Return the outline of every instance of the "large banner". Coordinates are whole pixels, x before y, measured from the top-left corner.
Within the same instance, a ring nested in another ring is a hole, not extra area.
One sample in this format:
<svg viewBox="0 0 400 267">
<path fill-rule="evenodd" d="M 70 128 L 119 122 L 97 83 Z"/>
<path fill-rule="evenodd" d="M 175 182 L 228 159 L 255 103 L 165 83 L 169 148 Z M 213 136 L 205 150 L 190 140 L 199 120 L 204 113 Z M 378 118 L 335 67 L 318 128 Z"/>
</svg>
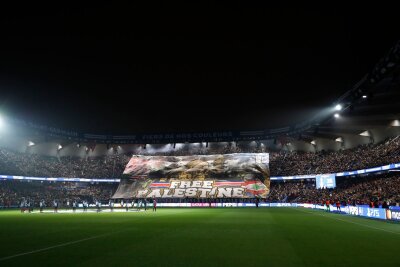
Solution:
<svg viewBox="0 0 400 267">
<path fill-rule="evenodd" d="M 112 198 L 252 198 L 257 197 L 264 198 L 268 195 L 270 187 L 269 158 L 269 153 L 238 153 L 234 154 L 205 155 L 183 156 L 148 156 L 134 155 L 127 165 L 123 173 L 126 177 L 121 180 L 118 189 Z"/>
</svg>

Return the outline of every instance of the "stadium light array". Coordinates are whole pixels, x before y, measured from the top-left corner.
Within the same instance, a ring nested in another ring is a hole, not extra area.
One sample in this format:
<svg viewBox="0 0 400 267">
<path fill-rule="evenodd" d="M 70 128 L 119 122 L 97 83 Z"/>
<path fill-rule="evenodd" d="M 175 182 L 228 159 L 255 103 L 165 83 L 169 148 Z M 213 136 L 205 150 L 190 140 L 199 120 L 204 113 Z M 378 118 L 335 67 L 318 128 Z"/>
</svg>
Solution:
<svg viewBox="0 0 400 267">
<path fill-rule="evenodd" d="M 369 131 L 367 130 L 362 132 L 358 135 L 362 136 L 369 137 L 371 136 Z"/>
<path fill-rule="evenodd" d="M 340 118 L 340 115 L 337 113 L 335 113 L 334 116 L 336 118 Z"/>
<path fill-rule="evenodd" d="M 342 110 L 342 105 L 338 104 L 335 106 L 335 110 L 338 111 Z"/>
<path fill-rule="evenodd" d="M 399 127 L 400 125 L 400 121 L 398 120 L 393 120 L 390 125 L 391 126 L 395 127 Z"/>
</svg>

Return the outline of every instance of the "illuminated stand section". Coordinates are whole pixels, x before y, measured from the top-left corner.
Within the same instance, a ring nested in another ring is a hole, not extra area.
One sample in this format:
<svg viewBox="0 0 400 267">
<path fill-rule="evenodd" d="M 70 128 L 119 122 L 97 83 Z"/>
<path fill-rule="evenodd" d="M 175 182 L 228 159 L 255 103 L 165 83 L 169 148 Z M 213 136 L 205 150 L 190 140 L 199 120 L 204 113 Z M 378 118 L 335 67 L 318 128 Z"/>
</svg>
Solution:
<svg viewBox="0 0 400 267">
<path fill-rule="evenodd" d="M 334 175 L 335 177 L 352 176 L 363 174 L 392 170 L 400 168 L 400 163 L 394 163 L 396 164 L 391 164 L 378 167 L 371 168 L 359 170 L 340 172 L 332 174 L 319 174 L 322 175 Z M 269 179 L 271 180 L 285 180 L 302 179 L 315 178 L 319 175 L 317 174 L 309 174 L 311 175 L 306 175 L 286 176 L 273 176 Z"/>
<path fill-rule="evenodd" d="M 269 190 L 269 180 L 276 180 L 315 179 L 319 188 L 328 188 L 335 187 L 335 177 L 348 176 L 355 176 L 363 174 L 394 170 L 400 168 L 400 163 L 386 165 L 378 167 L 352 171 L 348 171 L 331 174 L 286 176 L 281 176 L 269 177 L 269 168 L 265 168 L 260 171 L 260 166 L 267 166 L 266 163 L 269 162 L 267 156 L 256 157 L 249 155 L 245 161 L 231 161 L 232 164 L 243 163 L 235 170 L 242 174 L 250 170 L 251 176 L 239 176 L 235 175 L 236 179 L 230 178 L 232 180 L 207 180 L 195 175 L 196 179 L 192 180 L 187 179 L 162 179 L 148 178 L 152 182 L 143 183 L 143 175 L 151 169 L 128 164 L 126 171 L 137 171 L 141 170 L 143 174 L 138 174 L 138 178 L 116 179 L 100 179 L 52 177 L 35 177 L 4 175 L 0 175 L 0 179 L 9 180 L 24 180 L 58 182 L 119 183 L 124 186 L 128 185 L 132 188 L 122 188 L 124 192 L 128 192 L 127 198 L 132 198 L 131 193 L 136 191 L 126 191 L 126 189 L 133 190 L 135 186 L 138 182 L 142 183 L 142 188 L 150 190 L 146 193 L 159 192 L 161 195 L 161 188 L 178 189 L 175 193 L 179 195 L 192 194 L 195 192 L 202 194 L 207 193 L 212 193 L 213 187 L 216 198 L 220 194 L 221 197 L 226 197 L 238 194 L 243 197 L 253 198 L 257 196 L 262 197 L 268 194 Z M 389 220 L 400 221 L 400 207 L 390 207 L 390 209 L 374 208 L 370 208 L 366 205 L 360 205 L 356 206 L 351 206 L 341 207 L 341 212 L 349 215 L 360 216 L 377 219 L 385 219 Z M 215 207 L 254 207 L 255 203 L 159 203 L 158 207 L 204 207 L 208 206 Z M 326 210 L 325 206 L 307 203 L 260 203 L 260 207 L 299 207 Z M 261 180 L 254 182 L 250 182 L 255 177 L 260 177 L 264 178 L 263 183 Z M 336 212 L 336 207 L 332 206 L 330 208 L 331 212 Z M 121 193 L 119 187 L 114 197 Z M 232 172 L 227 172 L 227 177 L 232 176 Z M 158 197 L 158 193 L 154 193 L 150 196 Z M 205 167 L 205 164 L 201 164 L 194 169 L 201 166 Z M 234 189 L 239 187 L 244 188 L 243 190 Z M 191 163 L 200 163 L 200 161 L 195 161 Z M 182 167 L 177 170 L 183 171 Z M 121 183 L 124 181 L 128 181 L 128 183 Z M 171 195 L 170 190 L 167 196 Z M 192 172 L 192 177 L 196 172 Z M 215 175 L 215 169 L 210 168 L 214 171 Z"/>
<path fill-rule="evenodd" d="M 391 164 L 373 168 L 329 174 L 321 174 L 286 176 L 277 176 L 269 177 L 269 170 L 268 166 L 269 160 L 268 154 L 234 154 L 220 155 L 215 158 L 207 158 L 207 156 L 194 156 L 201 159 L 190 158 L 180 161 L 173 157 L 164 157 L 173 162 L 167 164 L 161 160 L 150 159 L 143 156 L 137 156 L 132 164 L 128 164 L 124 172 L 129 178 L 119 179 L 99 179 L 52 177 L 39 177 L 0 175 L 0 179 L 7 180 L 24 180 L 58 182 L 119 183 L 120 185 L 113 198 L 133 198 L 135 193 L 139 192 L 135 186 L 139 184 L 141 191 L 149 190 L 144 194 L 140 191 L 140 197 L 157 197 L 163 193 L 160 189 L 170 189 L 164 195 L 168 197 L 182 196 L 194 194 L 224 198 L 237 196 L 243 198 L 265 197 L 269 191 L 270 180 L 316 179 L 317 188 L 335 188 L 335 177 L 350 176 L 400 169 L 400 163 Z M 391 209 L 371 208 L 366 205 L 341 207 L 341 213 L 377 219 L 400 221 L 400 207 L 389 207 Z M 158 207 L 254 207 L 255 203 L 159 203 Z M 325 206 L 307 203 L 260 203 L 260 207 L 299 207 L 326 210 Z M 137 165 L 134 161 L 138 159 L 155 163 L 155 168 L 149 168 L 149 164 Z M 175 178 L 167 178 L 171 176 L 175 177 L 179 172 L 188 175 Z M 336 212 L 336 207 L 330 206 L 331 212 Z M 205 178 L 211 174 L 214 179 Z M 135 177 L 129 177 L 132 173 L 136 173 Z M 214 168 L 215 164 L 223 168 Z M 186 161 L 186 167 L 181 166 Z M 154 171 L 154 175 L 147 175 Z M 165 178 L 155 178 L 159 176 Z"/>
<path fill-rule="evenodd" d="M 65 182 L 78 182 L 101 183 L 120 183 L 121 179 L 115 179 L 93 178 L 94 179 L 86 178 L 77 178 L 55 177 L 36 177 L 24 176 L 4 175 L 0 175 L 0 179 L 9 180 L 23 180 L 42 181 Z M 322 174 L 325 175 L 335 175 L 335 177 L 350 176 L 355 176 L 360 174 L 364 174 L 385 171 L 395 170 L 400 168 L 400 162 L 395 164 L 385 165 L 383 166 L 366 169 L 352 171 L 348 171 L 331 174 Z M 284 176 L 272 176 L 269 178 L 271 181 L 280 180 L 309 179 L 317 178 L 317 174 L 312 174 L 308 175 Z"/>
</svg>

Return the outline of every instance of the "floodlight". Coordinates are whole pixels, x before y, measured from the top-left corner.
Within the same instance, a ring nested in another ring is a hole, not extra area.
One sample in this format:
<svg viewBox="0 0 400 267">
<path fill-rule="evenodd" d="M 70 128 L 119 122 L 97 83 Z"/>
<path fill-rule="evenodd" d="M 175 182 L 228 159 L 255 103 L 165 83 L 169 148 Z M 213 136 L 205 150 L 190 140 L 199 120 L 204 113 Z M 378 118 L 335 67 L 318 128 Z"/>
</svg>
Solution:
<svg viewBox="0 0 400 267">
<path fill-rule="evenodd" d="M 364 136 L 368 137 L 371 136 L 368 130 L 364 131 L 359 134 L 360 136 Z"/>
<path fill-rule="evenodd" d="M 393 120 L 390 125 L 391 126 L 395 127 L 399 127 L 400 125 L 400 121 L 398 120 Z"/>
<path fill-rule="evenodd" d="M 343 138 L 341 137 L 339 137 L 334 140 L 337 142 L 342 143 L 343 142 Z"/>
</svg>

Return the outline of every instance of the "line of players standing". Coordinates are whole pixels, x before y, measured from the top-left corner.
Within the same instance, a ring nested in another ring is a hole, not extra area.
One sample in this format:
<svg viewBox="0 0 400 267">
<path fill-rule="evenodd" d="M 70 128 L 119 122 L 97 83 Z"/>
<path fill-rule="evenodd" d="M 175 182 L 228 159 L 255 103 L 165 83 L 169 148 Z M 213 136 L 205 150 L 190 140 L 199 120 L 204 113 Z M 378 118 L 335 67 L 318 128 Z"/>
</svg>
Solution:
<svg viewBox="0 0 400 267">
<path fill-rule="evenodd" d="M 145 198 L 143 199 L 133 199 L 131 203 L 131 208 L 134 208 L 136 205 L 137 210 L 144 209 L 146 212 L 149 201 Z M 129 205 L 129 201 L 127 201 L 121 200 L 120 205 L 121 207 L 125 207 L 126 211 L 128 211 Z M 154 198 L 153 200 L 153 211 L 156 211 L 157 207 L 157 202 Z"/>
<path fill-rule="evenodd" d="M 121 200 L 120 205 L 121 208 L 125 207 L 126 211 L 128 211 L 129 207 L 133 208 L 136 206 L 137 210 L 144 208 L 145 212 L 147 210 L 147 206 L 149 203 L 147 199 L 134 199 L 131 203 L 128 201 Z M 26 211 L 32 212 L 34 207 L 34 203 L 29 199 L 22 199 L 20 204 L 20 208 L 22 213 Z M 67 199 L 66 204 L 67 211 L 72 207 L 73 212 L 76 212 L 76 210 L 79 206 L 78 202 L 75 200 L 71 202 Z M 39 209 L 41 214 L 46 207 L 46 204 L 44 200 L 39 200 Z M 59 201 L 55 199 L 52 203 L 53 208 L 55 213 L 59 212 L 58 211 L 59 205 Z M 102 206 L 101 201 L 95 200 L 94 202 L 97 212 L 100 212 Z M 83 211 L 86 212 L 89 206 L 89 202 L 85 200 L 82 203 Z M 109 199 L 108 206 L 112 212 L 114 209 L 114 201 Z M 153 211 L 156 211 L 157 202 L 154 198 L 153 203 Z"/>
<path fill-rule="evenodd" d="M 29 199 L 27 199 L 23 198 L 20 203 L 20 208 L 22 213 L 23 212 L 28 211 L 29 213 L 33 211 L 34 207 L 34 202 Z M 72 203 L 68 200 L 66 202 L 66 206 L 67 210 L 72 206 L 73 211 L 75 212 L 78 207 L 78 203 L 75 199 Z M 51 203 L 55 213 L 59 212 L 58 211 L 59 205 L 59 201 L 55 199 Z M 43 210 L 47 207 L 46 203 L 43 199 L 39 201 L 39 209 L 42 214 Z M 87 201 L 82 201 L 82 205 L 85 212 L 89 206 L 89 204 Z M 97 206 L 101 205 L 100 201 L 96 201 L 96 206 Z"/>
</svg>

